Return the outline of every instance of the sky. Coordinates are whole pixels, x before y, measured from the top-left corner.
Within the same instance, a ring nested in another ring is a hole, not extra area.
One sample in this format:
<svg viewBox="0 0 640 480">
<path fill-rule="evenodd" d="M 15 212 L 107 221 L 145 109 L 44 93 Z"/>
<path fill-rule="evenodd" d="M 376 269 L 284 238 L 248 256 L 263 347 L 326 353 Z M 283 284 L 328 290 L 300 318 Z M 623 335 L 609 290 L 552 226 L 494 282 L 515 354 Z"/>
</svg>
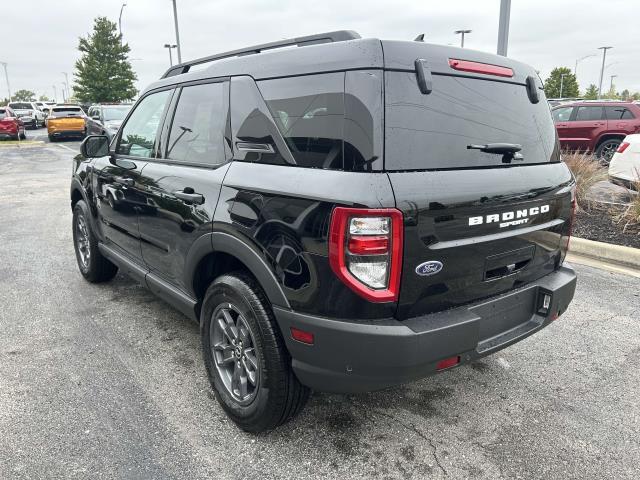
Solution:
<svg viewBox="0 0 640 480">
<path fill-rule="evenodd" d="M 459 37 L 453 30 L 472 29 L 465 39 L 465 48 L 496 53 L 500 0 L 369 0 L 365 1 L 321 0 L 177 0 L 178 14 L 183 60 L 280 39 L 342 29 L 356 30 L 362 37 L 411 40 L 423 32 L 427 43 L 459 45 Z M 610 75 L 618 75 L 614 80 L 617 90 L 640 91 L 640 29 L 638 23 L 638 0 L 512 0 L 508 56 L 535 66 L 544 80 L 555 66 L 575 67 L 575 60 L 593 54 L 579 63 L 577 74 L 582 91 L 591 83 L 598 84 L 602 57 L 600 46 L 614 46 L 607 53 L 603 90 L 609 89 Z M 52 97 L 54 84 L 60 101 L 66 71 L 72 84 L 79 37 L 87 35 L 92 29 L 93 19 L 98 16 L 106 16 L 117 23 L 123 0 L 25 0 L 29 8 L 8 8 L 3 14 L 4 41 L 0 43 L 0 61 L 7 62 L 11 90 L 26 89 Z M 127 4 L 122 13 L 123 40 L 131 46 L 130 60 L 138 78 L 136 85 L 141 90 L 158 78 L 169 66 L 168 51 L 162 45 L 175 42 L 172 0 L 124 0 Z M 7 84 L 0 70 L 0 98 L 7 96 Z"/>
</svg>

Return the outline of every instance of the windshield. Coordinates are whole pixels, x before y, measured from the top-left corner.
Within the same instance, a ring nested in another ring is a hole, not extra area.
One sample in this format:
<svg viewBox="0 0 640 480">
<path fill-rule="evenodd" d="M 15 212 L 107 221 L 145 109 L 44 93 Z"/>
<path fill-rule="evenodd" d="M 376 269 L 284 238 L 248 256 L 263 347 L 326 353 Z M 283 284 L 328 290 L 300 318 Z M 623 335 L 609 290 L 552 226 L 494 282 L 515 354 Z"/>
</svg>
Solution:
<svg viewBox="0 0 640 480">
<path fill-rule="evenodd" d="M 83 111 L 78 107 L 56 107 L 52 109 L 51 115 L 55 117 L 60 117 L 81 116 Z"/>
<path fill-rule="evenodd" d="M 413 170 L 503 166 L 503 155 L 499 153 L 487 153 L 468 146 L 495 143 L 515 144 L 521 148 L 522 159 L 511 163 L 516 165 L 548 162 L 557 158 L 555 129 L 544 93 L 539 89 L 540 101 L 536 104 L 530 102 L 525 85 L 457 76 L 433 75 L 433 91 L 429 94 L 422 94 L 418 87 L 415 73 L 395 72 L 385 72 L 386 115 L 385 120 L 385 168 L 389 170 Z"/>
<path fill-rule="evenodd" d="M 33 108 L 31 104 L 29 103 L 11 103 L 10 106 L 14 109 L 31 109 Z"/>
<path fill-rule="evenodd" d="M 117 107 L 103 107 L 103 114 L 105 122 L 116 121 L 122 121 L 128 112 L 131 108 L 131 106 L 119 106 Z"/>
</svg>

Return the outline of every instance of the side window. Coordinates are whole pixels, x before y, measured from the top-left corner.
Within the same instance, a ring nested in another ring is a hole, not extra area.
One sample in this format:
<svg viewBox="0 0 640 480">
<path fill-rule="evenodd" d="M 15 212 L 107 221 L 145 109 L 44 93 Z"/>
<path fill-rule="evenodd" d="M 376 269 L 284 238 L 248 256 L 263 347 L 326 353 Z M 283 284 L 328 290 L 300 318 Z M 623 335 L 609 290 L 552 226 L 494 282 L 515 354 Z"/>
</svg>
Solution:
<svg viewBox="0 0 640 480">
<path fill-rule="evenodd" d="M 632 112 L 626 108 L 621 106 L 607 106 L 605 108 L 606 116 L 608 120 L 622 120 L 633 119 L 635 118 Z"/>
<path fill-rule="evenodd" d="M 167 158 L 178 161 L 215 165 L 225 163 L 224 136 L 228 118 L 228 87 L 226 82 L 219 82 L 183 87 L 179 98 L 173 119 L 167 145 Z"/>
<path fill-rule="evenodd" d="M 171 90 L 160 91 L 147 96 L 137 105 L 129 118 L 123 128 L 116 150 L 118 154 L 149 158 L 153 156 L 153 151 L 161 119 L 166 105 L 171 95 Z"/>
<path fill-rule="evenodd" d="M 594 121 L 603 119 L 603 111 L 602 107 L 594 106 L 578 106 L 575 121 Z"/>
<path fill-rule="evenodd" d="M 344 73 L 325 74 L 260 81 L 258 86 L 268 106 L 274 120 L 298 166 L 330 169 L 343 169 L 343 138 L 345 109 L 344 100 Z"/>
<path fill-rule="evenodd" d="M 571 114 L 573 110 L 573 107 L 561 107 L 552 111 L 553 119 L 555 123 L 562 122 L 566 122 L 570 120 Z"/>
</svg>

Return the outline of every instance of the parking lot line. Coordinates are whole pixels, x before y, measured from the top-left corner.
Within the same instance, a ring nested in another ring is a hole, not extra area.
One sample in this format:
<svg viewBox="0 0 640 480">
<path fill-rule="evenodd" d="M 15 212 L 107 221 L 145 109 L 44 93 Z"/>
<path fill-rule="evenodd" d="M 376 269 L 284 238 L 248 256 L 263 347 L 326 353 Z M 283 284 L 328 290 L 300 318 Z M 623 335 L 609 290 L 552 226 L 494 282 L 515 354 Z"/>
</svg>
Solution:
<svg viewBox="0 0 640 480">
<path fill-rule="evenodd" d="M 62 145 L 58 144 L 57 146 L 61 147 L 62 148 L 66 149 L 74 153 L 79 153 L 78 151 L 69 147 L 65 145 Z"/>
</svg>

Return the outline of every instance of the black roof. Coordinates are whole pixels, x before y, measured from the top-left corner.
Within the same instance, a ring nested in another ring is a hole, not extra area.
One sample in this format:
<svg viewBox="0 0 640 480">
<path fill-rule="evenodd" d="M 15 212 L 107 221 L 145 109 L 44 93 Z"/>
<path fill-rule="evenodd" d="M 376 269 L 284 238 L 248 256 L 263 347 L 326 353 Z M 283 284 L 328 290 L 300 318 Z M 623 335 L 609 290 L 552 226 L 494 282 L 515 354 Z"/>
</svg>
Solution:
<svg viewBox="0 0 640 480">
<path fill-rule="evenodd" d="M 218 54 L 177 65 L 169 69 L 160 80 L 149 86 L 147 90 L 173 84 L 210 78 L 241 75 L 249 75 L 256 80 L 337 71 L 371 69 L 388 69 L 414 71 L 414 61 L 419 58 L 425 59 L 433 74 L 443 73 L 514 82 L 524 83 L 527 76 L 532 75 L 537 78 L 534 68 L 508 58 L 474 50 L 412 41 L 395 41 L 360 38 L 357 33 L 350 31 L 338 31 L 269 43 Z M 467 60 L 509 67 L 515 71 L 512 78 L 502 79 L 452 70 L 448 63 L 450 58 Z M 299 48 L 281 48 L 290 46 Z"/>
</svg>

